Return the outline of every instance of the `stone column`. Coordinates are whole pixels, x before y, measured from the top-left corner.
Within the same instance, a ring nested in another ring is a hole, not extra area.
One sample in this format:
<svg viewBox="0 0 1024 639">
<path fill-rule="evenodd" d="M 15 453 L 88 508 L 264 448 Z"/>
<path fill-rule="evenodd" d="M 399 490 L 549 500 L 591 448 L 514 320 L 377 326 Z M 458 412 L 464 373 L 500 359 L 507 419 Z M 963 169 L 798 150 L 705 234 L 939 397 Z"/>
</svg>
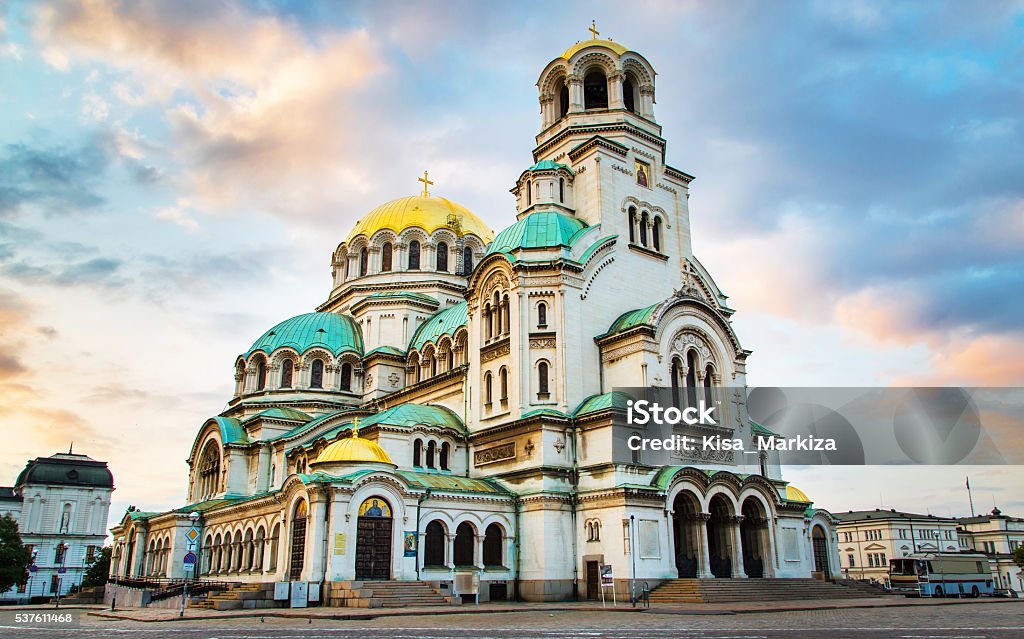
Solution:
<svg viewBox="0 0 1024 639">
<path fill-rule="evenodd" d="M 584 111 L 583 78 L 576 74 L 572 74 L 567 76 L 570 98 L 569 113 L 578 113 Z"/>
<path fill-rule="evenodd" d="M 624 107 L 622 96 L 622 84 L 624 77 L 621 72 L 614 72 L 608 76 L 608 106 L 612 109 Z"/>
<path fill-rule="evenodd" d="M 731 554 L 732 558 L 732 577 L 737 578 L 748 578 L 743 565 L 743 558 L 742 543 L 740 531 L 740 523 L 744 520 L 743 516 L 733 516 L 728 519 L 729 534 L 732 536 L 734 546 Z"/>
<path fill-rule="evenodd" d="M 640 106 L 642 116 L 651 120 L 654 120 L 653 108 L 654 100 L 654 84 L 643 84 L 640 88 L 641 103 Z"/>
<path fill-rule="evenodd" d="M 483 544 L 485 537 L 484 535 L 476 534 L 474 536 L 474 564 L 477 568 L 482 570 L 484 567 L 483 548 Z"/>
<path fill-rule="evenodd" d="M 453 557 L 455 534 L 450 532 L 445 532 L 445 546 L 444 559 L 445 567 L 451 570 L 454 568 L 454 562 Z"/>
<path fill-rule="evenodd" d="M 696 540 L 700 547 L 698 577 L 703 578 L 713 578 L 710 568 L 710 555 L 707 525 L 711 517 L 710 513 L 698 513 L 696 519 L 693 524 L 697 527 L 697 538 Z"/>
</svg>

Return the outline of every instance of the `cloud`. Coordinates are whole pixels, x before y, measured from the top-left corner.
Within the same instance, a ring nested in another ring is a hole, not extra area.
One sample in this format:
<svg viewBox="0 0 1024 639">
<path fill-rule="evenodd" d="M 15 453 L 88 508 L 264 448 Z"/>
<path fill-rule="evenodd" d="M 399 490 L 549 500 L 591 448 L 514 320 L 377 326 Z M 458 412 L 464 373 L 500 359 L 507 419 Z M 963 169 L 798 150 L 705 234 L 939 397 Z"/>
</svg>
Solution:
<svg viewBox="0 0 1024 639">
<path fill-rule="evenodd" d="M 7 144 L 0 153 L 0 217 L 9 217 L 19 213 L 27 206 L 37 206 L 48 213 L 59 215 L 98 208 L 106 201 L 97 192 L 97 178 L 108 166 L 110 159 L 108 150 L 100 138 L 93 137 L 75 149 L 62 146 L 46 148 L 34 147 L 23 144 Z"/>
<path fill-rule="evenodd" d="M 41 266 L 24 262 L 11 263 L 3 267 L 0 271 L 9 278 L 28 284 L 44 284 L 64 287 L 88 285 L 97 285 L 109 288 L 117 288 L 126 284 L 126 280 L 123 276 L 123 261 L 116 259 L 99 257 L 67 265 L 53 265 Z"/>
<path fill-rule="evenodd" d="M 167 221 L 180 227 L 192 233 L 198 232 L 201 228 L 199 223 L 178 207 L 163 207 L 154 212 L 154 217 L 157 219 Z"/>
<path fill-rule="evenodd" d="M 323 216 L 337 208 L 345 180 L 357 185 L 362 177 L 355 162 L 344 168 L 338 166 L 363 126 L 355 108 L 367 78 L 385 70 L 369 34 L 362 30 L 330 31 L 309 39 L 294 23 L 245 9 L 236 3 L 113 3 L 85 1 L 58 3 L 39 8 L 33 34 L 42 47 L 83 63 L 98 63 L 128 73 L 137 93 L 122 82 L 113 88 L 113 96 L 130 105 L 155 104 L 163 106 L 175 140 L 169 148 L 185 171 L 184 177 L 198 203 L 207 208 L 224 209 L 259 206 L 292 218 Z M 315 188 L 308 183 L 311 172 L 332 183 L 333 189 Z"/>
</svg>

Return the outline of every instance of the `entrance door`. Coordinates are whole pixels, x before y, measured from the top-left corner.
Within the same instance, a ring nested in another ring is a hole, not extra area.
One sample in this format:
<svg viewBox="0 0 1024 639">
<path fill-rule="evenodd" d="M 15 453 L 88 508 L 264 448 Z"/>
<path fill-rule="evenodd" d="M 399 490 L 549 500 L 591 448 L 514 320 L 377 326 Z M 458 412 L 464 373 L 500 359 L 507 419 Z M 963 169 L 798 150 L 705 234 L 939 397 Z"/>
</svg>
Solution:
<svg viewBox="0 0 1024 639">
<path fill-rule="evenodd" d="M 600 599 L 599 568 L 599 562 L 589 560 L 586 564 L 586 586 L 587 598 L 594 600 Z"/>
<path fill-rule="evenodd" d="M 297 504 L 292 520 L 292 530 L 290 551 L 289 574 L 289 580 L 299 580 L 304 567 L 304 559 L 306 540 L 307 516 L 308 513 L 306 501 L 302 500 Z"/>
<path fill-rule="evenodd" d="M 827 580 L 831 579 L 828 556 L 828 549 L 827 540 L 821 528 L 817 526 L 812 530 L 812 543 L 815 566 L 815 571 L 821 574 L 823 579 Z"/>
<path fill-rule="evenodd" d="M 393 543 L 391 508 L 382 498 L 374 497 L 365 501 L 360 508 L 357 523 L 357 540 L 355 570 L 357 580 L 388 580 L 391 576 L 392 547 Z"/>
</svg>

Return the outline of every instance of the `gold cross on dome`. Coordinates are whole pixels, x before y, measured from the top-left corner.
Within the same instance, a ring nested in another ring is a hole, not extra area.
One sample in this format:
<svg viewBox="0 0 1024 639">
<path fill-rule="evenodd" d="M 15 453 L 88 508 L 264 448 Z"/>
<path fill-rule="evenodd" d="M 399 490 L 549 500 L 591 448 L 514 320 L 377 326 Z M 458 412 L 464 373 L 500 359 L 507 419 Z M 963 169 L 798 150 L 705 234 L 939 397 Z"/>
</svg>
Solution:
<svg viewBox="0 0 1024 639">
<path fill-rule="evenodd" d="M 359 427 L 359 421 L 358 417 L 357 417 L 353 419 L 353 437 L 356 438 L 360 435 L 358 435 Z"/>
<path fill-rule="evenodd" d="M 591 34 L 593 39 L 597 39 L 597 36 L 600 35 L 600 34 L 596 28 L 596 21 L 592 20 L 592 24 L 590 28 L 588 29 Z"/>
<path fill-rule="evenodd" d="M 429 196 L 429 186 L 434 185 L 434 182 L 429 180 L 429 173 L 425 169 L 423 177 L 416 179 L 423 183 L 423 196 L 425 197 Z"/>
</svg>

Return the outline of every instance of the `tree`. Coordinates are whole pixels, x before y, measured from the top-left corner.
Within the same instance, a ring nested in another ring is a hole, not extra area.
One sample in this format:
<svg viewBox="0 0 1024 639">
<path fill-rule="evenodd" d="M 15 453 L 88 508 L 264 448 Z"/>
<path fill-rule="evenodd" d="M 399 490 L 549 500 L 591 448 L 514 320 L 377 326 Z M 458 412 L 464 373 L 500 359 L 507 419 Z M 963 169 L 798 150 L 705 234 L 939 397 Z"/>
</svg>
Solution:
<svg viewBox="0 0 1024 639">
<path fill-rule="evenodd" d="M 82 583 L 82 587 L 101 586 L 107 583 L 110 570 L 112 548 L 109 546 L 104 546 L 99 552 L 94 554 L 86 563 L 86 571 Z"/>
<path fill-rule="evenodd" d="M 1013 560 L 1016 565 L 1024 571 L 1024 545 L 1023 545 L 1016 548 L 1013 554 Z"/>
<path fill-rule="evenodd" d="M 23 543 L 20 536 L 17 521 L 8 513 L 0 521 L 0 592 L 4 592 L 16 585 L 25 583 L 30 575 L 28 569 L 31 563 L 31 552 Z"/>
</svg>

